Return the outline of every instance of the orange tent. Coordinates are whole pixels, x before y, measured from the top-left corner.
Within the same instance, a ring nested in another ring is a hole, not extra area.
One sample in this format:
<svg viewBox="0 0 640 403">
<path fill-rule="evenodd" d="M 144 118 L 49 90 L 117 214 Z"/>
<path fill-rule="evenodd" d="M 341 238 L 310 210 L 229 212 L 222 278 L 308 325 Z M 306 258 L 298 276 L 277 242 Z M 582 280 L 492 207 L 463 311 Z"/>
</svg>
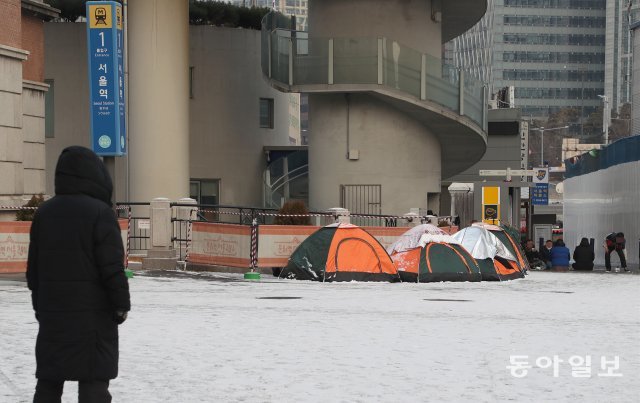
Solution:
<svg viewBox="0 0 640 403">
<path fill-rule="evenodd" d="M 281 277 L 322 281 L 399 281 L 399 276 L 396 268 L 382 245 L 371 235 L 360 227 L 350 224 L 333 224 L 319 229 L 298 246 L 291 256 L 287 265 L 281 272 Z"/>
</svg>

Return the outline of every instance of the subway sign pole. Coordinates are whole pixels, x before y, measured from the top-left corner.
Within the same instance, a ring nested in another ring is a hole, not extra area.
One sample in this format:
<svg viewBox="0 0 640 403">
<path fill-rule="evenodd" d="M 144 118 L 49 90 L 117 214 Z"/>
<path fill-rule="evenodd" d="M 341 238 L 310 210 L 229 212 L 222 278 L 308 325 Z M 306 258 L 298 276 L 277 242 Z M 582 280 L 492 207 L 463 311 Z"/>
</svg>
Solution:
<svg viewBox="0 0 640 403">
<path fill-rule="evenodd" d="M 123 59 L 123 13 L 122 6 L 114 1 L 90 1 L 86 3 L 88 56 L 88 64 L 90 95 L 91 144 L 94 152 L 99 155 L 109 157 L 126 155 L 125 110 Z"/>
</svg>

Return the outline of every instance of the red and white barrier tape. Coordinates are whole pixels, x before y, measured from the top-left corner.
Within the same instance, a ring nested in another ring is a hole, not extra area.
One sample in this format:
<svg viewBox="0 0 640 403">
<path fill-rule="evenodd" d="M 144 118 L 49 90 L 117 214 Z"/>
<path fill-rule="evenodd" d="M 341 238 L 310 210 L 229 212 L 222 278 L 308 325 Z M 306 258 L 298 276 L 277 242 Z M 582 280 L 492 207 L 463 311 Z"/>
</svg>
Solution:
<svg viewBox="0 0 640 403">
<path fill-rule="evenodd" d="M 197 211 L 196 209 L 192 209 L 189 214 L 189 219 L 187 225 L 187 238 L 185 248 L 185 256 L 184 260 L 185 268 L 185 270 L 188 262 L 188 261 L 190 249 L 192 238 L 192 228 L 193 216 Z"/>
<path fill-rule="evenodd" d="M 251 270 L 254 271 L 257 269 L 258 263 L 258 224 L 257 219 L 254 218 L 252 222 L 251 231 L 250 257 L 251 265 Z"/>
<path fill-rule="evenodd" d="M 128 269 L 128 266 L 129 262 L 128 262 L 130 251 L 131 229 L 132 212 L 130 207 L 127 207 L 128 212 L 127 217 L 127 245 L 125 253 L 125 269 Z"/>
</svg>

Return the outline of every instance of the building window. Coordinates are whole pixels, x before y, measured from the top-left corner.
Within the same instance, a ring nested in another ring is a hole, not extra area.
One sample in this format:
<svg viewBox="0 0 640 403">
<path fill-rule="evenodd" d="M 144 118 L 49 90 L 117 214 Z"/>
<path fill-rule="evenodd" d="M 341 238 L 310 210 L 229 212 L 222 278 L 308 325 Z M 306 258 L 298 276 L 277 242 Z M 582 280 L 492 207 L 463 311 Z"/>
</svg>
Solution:
<svg viewBox="0 0 640 403">
<path fill-rule="evenodd" d="M 193 99 L 194 97 L 194 72 L 194 66 L 190 66 L 189 69 L 189 95 L 190 99 Z"/>
<path fill-rule="evenodd" d="M 273 98 L 260 98 L 260 127 L 265 128 L 274 129 L 274 102 Z"/>
<path fill-rule="evenodd" d="M 49 89 L 45 94 L 45 138 L 55 138 L 54 129 L 54 80 L 50 79 L 45 79 L 45 83 L 49 85 Z"/>
<path fill-rule="evenodd" d="M 219 205 L 219 191 L 220 179 L 191 179 L 190 184 L 190 198 L 196 200 L 198 204 L 211 205 Z"/>
</svg>

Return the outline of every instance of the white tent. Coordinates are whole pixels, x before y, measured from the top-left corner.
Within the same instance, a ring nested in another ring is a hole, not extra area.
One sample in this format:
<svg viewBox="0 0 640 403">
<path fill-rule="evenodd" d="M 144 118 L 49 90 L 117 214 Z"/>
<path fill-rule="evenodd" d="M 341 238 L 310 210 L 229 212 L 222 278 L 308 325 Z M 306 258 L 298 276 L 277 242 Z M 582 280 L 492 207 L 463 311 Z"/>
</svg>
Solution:
<svg viewBox="0 0 640 403">
<path fill-rule="evenodd" d="M 454 234 L 452 237 L 468 250 L 471 255 L 476 259 L 485 259 L 489 258 L 493 259 L 497 256 L 513 261 L 517 262 L 517 259 L 496 236 L 489 231 L 479 226 L 472 226 L 463 229 Z"/>
<path fill-rule="evenodd" d="M 398 240 L 388 247 L 387 251 L 390 255 L 394 253 L 401 252 L 421 246 L 419 241 L 424 234 L 433 235 L 448 235 L 447 233 L 434 225 L 430 224 L 421 224 L 410 229 L 400 236 Z M 442 242 L 448 242 L 447 240 Z"/>
</svg>

